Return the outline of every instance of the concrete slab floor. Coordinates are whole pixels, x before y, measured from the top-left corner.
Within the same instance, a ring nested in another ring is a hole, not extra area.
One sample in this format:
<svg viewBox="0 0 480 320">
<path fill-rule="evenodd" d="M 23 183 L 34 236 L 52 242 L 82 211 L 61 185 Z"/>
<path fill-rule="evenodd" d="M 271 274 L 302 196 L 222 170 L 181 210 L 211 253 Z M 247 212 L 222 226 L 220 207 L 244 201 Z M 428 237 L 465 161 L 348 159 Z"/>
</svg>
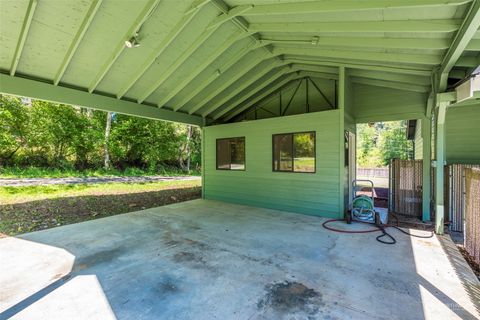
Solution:
<svg viewBox="0 0 480 320">
<path fill-rule="evenodd" d="M 392 229 L 397 245 L 384 245 L 375 241 L 375 234 L 339 234 L 322 229 L 323 218 L 204 200 L 195 200 L 187 202 L 76 224 L 14 237 L 0 239 L 0 306 L 0 319 L 196 319 L 474 319 L 480 316 L 480 284 L 448 237 L 438 237 L 427 239 L 410 238 Z"/>
</svg>

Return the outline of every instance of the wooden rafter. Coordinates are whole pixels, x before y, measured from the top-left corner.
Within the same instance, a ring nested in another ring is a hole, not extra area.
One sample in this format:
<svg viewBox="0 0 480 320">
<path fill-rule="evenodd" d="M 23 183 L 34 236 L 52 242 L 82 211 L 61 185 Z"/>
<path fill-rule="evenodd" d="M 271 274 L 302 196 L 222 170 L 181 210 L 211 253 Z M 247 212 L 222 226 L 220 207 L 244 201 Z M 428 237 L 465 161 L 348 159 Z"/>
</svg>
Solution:
<svg viewBox="0 0 480 320">
<path fill-rule="evenodd" d="M 62 61 L 53 81 L 54 85 L 58 85 L 68 66 L 83 38 L 91 23 L 103 0 L 93 0 L 85 16 L 66 53 Z"/>
<path fill-rule="evenodd" d="M 37 6 L 37 0 L 30 0 L 28 6 L 24 19 L 20 33 L 20 35 L 15 51 L 11 65 L 10 70 L 10 75 L 15 75 L 16 70 L 21 57 L 22 53 L 27 37 L 33 17 L 35 10 Z"/>
<path fill-rule="evenodd" d="M 119 42 L 119 43 L 114 49 L 109 57 L 104 63 L 89 85 L 88 90 L 89 92 L 93 92 L 98 85 L 108 72 L 112 66 L 121 54 L 125 48 L 125 40 L 129 39 L 136 32 L 137 32 L 142 25 L 156 7 L 160 0 L 149 0 L 137 17 L 132 25 L 128 30 L 123 36 Z"/>
</svg>

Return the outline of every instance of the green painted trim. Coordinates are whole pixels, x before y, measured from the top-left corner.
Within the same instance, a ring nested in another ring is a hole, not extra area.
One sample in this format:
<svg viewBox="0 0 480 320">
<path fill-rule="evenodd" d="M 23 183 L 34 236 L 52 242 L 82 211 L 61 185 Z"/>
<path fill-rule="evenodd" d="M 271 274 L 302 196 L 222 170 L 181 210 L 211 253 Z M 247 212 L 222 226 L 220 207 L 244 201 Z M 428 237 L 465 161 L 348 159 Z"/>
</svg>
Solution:
<svg viewBox="0 0 480 320">
<path fill-rule="evenodd" d="M 137 17 L 134 23 L 122 38 L 118 45 L 114 49 L 111 56 L 107 59 L 103 65 L 99 70 L 95 77 L 91 82 L 88 90 L 90 93 L 93 92 L 98 85 L 109 71 L 111 67 L 115 62 L 121 54 L 125 48 L 125 41 L 135 34 L 145 21 L 153 10 L 155 9 L 160 0 L 149 0 L 143 9 Z"/>
<path fill-rule="evenodd" d="M 76 105 L 100 110 L 113 112 L 153 119 L 178 122 L 200 126 L 204 125 L 201 117 L 165 110 L 150 106 L 122 100 L 78 90 L 32 80 L 0 74 L 0 92 L 13 95 L 28 97 L 65 104 Z"/>
<path fill-rule="evenodd" d="M 338 32 L 359 33 L 424 33 L 446 33 L 458 31 L 463 20 L 455 19 L 449 20 L 414 20 L 392 21 L 366 21 L 344 22 L 306 22 L 284 23 L 254 23 L 250 24 L 249 29 L 253 32 L 273 32 L 308 33 Z"/>
<path fill-rule="evenodd" d="M 253 105 L 257 102 L 261 100 L 280 88 L 289 82 L 299 78 L 299 74 L 295 72 L 288 75 L 283 80 L 276 84 L 265 84 L 265 86 L 258 88 L 257 93 L 265 89 L 267 90 L 263 92 L 258 95 L 259 96 L 254 97 L 244 105 L 239 108 L 235 110 L 225 117 L 224 121 L 228 121 L 240 113 L 247 109 Z M 236 105 L 239 106 L 239 104 Z"/>
<path fill-rule="evenodd" d="M 205 5 L 209 3 L 212 0 L 196 0 L 192 5 L 184 14 L 184 15 L 188 15 L 192 13 L 192 11 L 195 11 L 201 8 Z"/>
<path fill-rule="evenodd" d="M 338 67 L 343 66 L 350 69 L 356 69 L 377 71 L 384 72 L 424 76 L 430 77 L 433 72 L 430 70 L 424 70 L 412 69 L 397 67 L 381 66 L 356 63 L 344 62 L 337 62 L 325 60 L 319 60 L 314 57 L 308 58 L 309 57 L 297 58 L 292 58 L 289 56 L 284 56 L 285 60 L 292 63 L 308 64 L 326 66 L 331 66 Z"/>
<path fill-rule="evenodd" d="M 461 27 L 458 31 L 449 49 L 442 60 L 439 73 L 441 74 L 439 86 L 440 86 L 439 91 L 443 91 L 446 89 L 447 85 L 448 74 L 455 65 L 458 60 L 477 31 L 480 27 L 480 1 L 476 0 L 472 2 L 470 9 L 463 22 Z"/>
<path fill-rule="evenodd" d="M 409 112 L 401 113 L 403 112 L 400 112 L 396 113 L 391 113 L 383 115 L 356 116 L 355 119 L 356 123 L 367 123 L 371 122 L 392 121 L 407 120 L 416 119 L 420 119 L 424 117 L 424 113 L 420 112 Z"/>
<path fill-rule="evenodd" d="M 455 0 L 451 1 L 435 0 L 419 0 L 397 1 L 384 0 L 376 1 L 361 1 L 343 0 L 341 1 L 295 2 L 291 3 L 266 4 L 262 5 L 256 5 L 256 7 L 243 15 L 248 16 L 290 14 L 304 14 L 328 12 L 351 11 L 381 9 L 410 8 L 431 7 L 433 10 L 436 7 L 455 6 L 462 5 L 470 2 L 466 0 Z"/>
<path fill-rule="evenodd" d="M 395 82 L 389 81 L 371 79 L 352 77 L 352 82 L 356 83 L 369 85 L 374 86 L 390 88 L 395 89 L 422 93 L 426 93 L 430 91 L 430 87 L 425 85 L 425 86 Z"/>
<path fill-rule="evenodd" d="M 374 62 L 397 63 L 431 65 L 437 65 L 441 63 L 441 56 L 437 55 L 417 54 L 392 53 L 345 50 L 338 50 L 318 49 L 314 47 L 284 46 L 275 46 L 273 52 L 277 55 L 285 54 L 288 55 L 302 55 L 325 58 L 331 58 L 353 60 L 361 60 Z"/>
<path fill-rule="evenodd" d="M 190 84 L 192 80 L 200 74 L 211 64 L 226 51 L 236 42 L 249 35 L 242 33 L 232 38 L 228 38 L 217 50 L 214 55 L 212 55 L 204 62 L 191 71 L 188 76 L 183 79 L 181 83 L 177 85 L 164 97 L 158 102 L 158 106 L 162 107 L 189 84 Z"/>
<path fill-rule="evenodd" d="M 354 77 L 369 78 L 367 79 L 381 80 L 393 82 L 397 82 L 414 85 L 427 86 L 431 86 L 431 76 L 420 76 L 404 74 L 393 73 L 389 73 L 377 71 L 373 71 L 358 69 L 349 70 L 349 75 Z"/>
<path fill-rule="evenodd" d="M 85 34 L 94 18 L 96 13 L 100 7 L 103 0 L 93 0 L 86 15 L 79 28 L 71 43 L 59 68 L 54 79 L 54 85 L 58 85 L 77 49 Z"/>
<path fill-rule="evenodd" d="M 125 94 L 150 67 L 156 60 L 169 46 L 176 38 L 181 32 L 196 15 L 199 12 L 198 7 L 195 11 L 191 11 L 190 13 L 185 15 L 173 28 L 165 38 L 157 45 L 153 51 L 144 61 L 144 62 L 134 76 L 130 79 L 128 83 L 123 86 L 121 90 L 119 90 L 116 96 L 120 98 L 125 95 Z"/>
<path fill-rule="evenodd" d="M 338 78 L 338 67 L 334 67 L 317 65 L 302 64 L 298 63 L 293 63 L 292 68 L 297 70 L 302 71 L 302 70 L 322 73 L 327 74 L 331 74 L 337 76 L 337 80 Z"/>
<path fill-rule="evenodd" d="M 422 220 L 425 222 L 431 220 L 430 203 L 431 193 L 431 137 L 431 118 L 425 117 L 421 119 L 422 141 L 423 162 L 422 193 Z"/>
<path fill-rule="evenodd" d="M 445 153 L 445 120 L 448 103 L 440 102 L 438 107 L 436 135 L 436 164 L 435 173 L 436 177 L 435 184 L 435 206 L 436 210 L 435 219 L 435 230 L 437 234 L 444 234 L 444 216 L 445 212 L 444 205 L 444 175 Z"/>
<path fill-rule="evenodd" d="M 38 1 L 36 0 L 30 0 L 24 19 L 21 31 L 20 32 L 20 37 L 16 47 L 10 69 L 10 75 L 14 75 L 16 71 L 28 34 L 36 7 L 37 7 Z"/>
<path fill-rule="evenodd" d="M 202 115 L 204 117 L 209 115 L 238 94 L 245 89 L 251 85 L 262 77 L 276 68 L 280 67 L 285 65 L 285 62 L 282 63 L 277 60 L 273 60 L 261 68 L 257 68 L 255 74 L 250 79 L 242 81 L 239 85 L 233 85 L 234 89 L 225 96 L 215 103 L 211 105 L 208 109 L 203 112 Z M 283 74 L 288 68 L 281 68 L 279 72 Z"/>
<path fill-rule="evenodd" d="M 444 39 L 440 38 L 436 39 L 416 38 L 386 38 L 364 37 L 320 37 L 314 40 L 316 44 L 312 45 L 312 40 L 291 40 L 269 39 L 262 38 L 262 41 L 269 41 L 274 44 L 287 44 L 292 45 L 296 44 L 301 45 L 310 45 L 314 47 L 331 47 L 349 49 L 367 48 L 390 49 L 408 49 L 443 50 L 448 49 L 450 45 L 450 39 Z"/>
</svg>

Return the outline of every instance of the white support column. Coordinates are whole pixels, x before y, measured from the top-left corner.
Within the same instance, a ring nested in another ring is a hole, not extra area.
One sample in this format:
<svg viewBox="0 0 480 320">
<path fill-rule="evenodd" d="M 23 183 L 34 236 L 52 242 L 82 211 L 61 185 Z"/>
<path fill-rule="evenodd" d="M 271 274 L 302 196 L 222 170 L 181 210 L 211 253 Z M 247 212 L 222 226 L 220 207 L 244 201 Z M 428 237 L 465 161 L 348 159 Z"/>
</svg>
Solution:
<svg viewBox="0 0 480 320">
<path fill-rule="evenodd" d="M 421 120 L 422 137 L 423 147 L 423 179 L 422 183 L 423 187 L 422 194 L 422 221 L 430 221 L 431 217 L 430 209 L 431 191 L 431 117 L 426 117 Z"/>
<path fill-rule="evenodd" d="M 443 227 L 444 223 L 444 174 L 445 152 L 445 124 L 446 110 L 449 102 L 440 102 L 438 109 L 437 121 L 436 144 L 436 164 L 435 199 L 435 230 L 437 234 L 444 234 L 444 229 Z"/>
</svg>

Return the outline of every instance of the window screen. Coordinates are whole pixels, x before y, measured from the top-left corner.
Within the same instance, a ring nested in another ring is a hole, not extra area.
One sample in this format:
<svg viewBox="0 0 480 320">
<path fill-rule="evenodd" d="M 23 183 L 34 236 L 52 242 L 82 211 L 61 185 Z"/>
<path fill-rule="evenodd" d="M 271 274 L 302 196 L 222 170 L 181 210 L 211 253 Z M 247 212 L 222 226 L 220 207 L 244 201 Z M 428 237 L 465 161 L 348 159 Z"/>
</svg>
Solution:
<svg viewBox="0 0 480 320">
<path fill-rule="evenodd" d="M 235 138 L 231 138 L 217 139 L 216 149 L 216 168 L 219 170 L 245 170 L 245 137 L 239 137 Z"/>
<path fill-rule="evenodd" d="M 273 171 L 288 172 L 308 172 L 312 173 L 315 172 L 315 132 L 305 132 L 301 133 L 278 134 L 273 135 Z"/>
</svg>

